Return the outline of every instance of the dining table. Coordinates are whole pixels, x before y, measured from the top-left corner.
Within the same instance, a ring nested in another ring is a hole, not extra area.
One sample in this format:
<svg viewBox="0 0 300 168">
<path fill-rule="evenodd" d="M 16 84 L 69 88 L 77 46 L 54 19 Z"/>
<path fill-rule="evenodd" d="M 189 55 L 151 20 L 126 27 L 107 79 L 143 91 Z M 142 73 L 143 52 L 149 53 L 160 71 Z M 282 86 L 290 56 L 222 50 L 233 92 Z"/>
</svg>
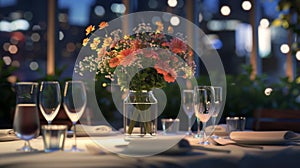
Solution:
<svg viewBox="0 0 300 168">
<path fill-rule="evenodd" d="M 122 155 L 104 150 L 105 146 L 100 147 L 96 142 L 94 137 L 88 136 L 77 137 L 77 147 L 84 150 L 81 152 L 71 152 L 66 149 L 70 149 L 74 141 L 71 137 L 66 138 L 65 143 L 64 150 L 52 152 L 44 152 L 43 138 L 40 136 L 30 141 L 31 146 L 38 150 L 34 152 L 21 152 L 16 150 L 24 145 L 24 141 L 18 139 L 0 142 L 0 167 L 12 168 L 25 167 L 36 168 L 45 167 L 49 167 L 53 168 L 58 167 L 73 167 L 71 168 L 83 167 L 87 168 L 92 167 L 147 167 L 152 168 L 169 167 L 179 168 L 192 167 L 190 168 L 202 167 L 215 168 L 213 167 L 232 168 L 238 167 L 245 168 L 251 168 L 296 167 L 300 167 L 300 144 L 296 143 L 261 145 L 245 146 L 236 144 L 218 145 L 214 144 L 204 145 L 198 143 L 199 139 L 192 136 L 185 136 L 184 138 L 190 145 L 190 150 L 185 150 L 181 152 L 165 152 L 150 156 L 134 156 Z M 100 136 L 96 138 L 107 142 L 111 142 L 124 139 L 124 135 L 120 133 L 110 135 Z M 165 135 L 156 135 L 159 136 L 167 136 Z"/>
</svg>

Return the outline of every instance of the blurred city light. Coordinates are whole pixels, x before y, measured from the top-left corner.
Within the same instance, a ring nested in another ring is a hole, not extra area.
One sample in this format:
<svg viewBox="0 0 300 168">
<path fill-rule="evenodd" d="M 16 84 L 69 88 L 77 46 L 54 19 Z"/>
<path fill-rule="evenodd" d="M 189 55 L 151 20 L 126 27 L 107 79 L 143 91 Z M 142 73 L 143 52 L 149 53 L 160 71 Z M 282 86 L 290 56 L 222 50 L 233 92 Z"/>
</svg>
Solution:
<svg viewBox="0 0 300 168">
<path fill-rule="evenodd" d="M 259 51 L 259 55 L 263 58 L 267 57 L 271 52 L 271 31 L 269 27 L 270 22 L 266 19 L 264 18 L 260 20 L 260 24 L 258 28 L 258 39 Z"/>
<path fill-rule="evenodd" d="M 32 61 L 29 66 L 31 70 L 36 71 L 39 67 L 38 63 L 36 61 Z"/>
<path fill-rule="evenodd" d="M 9 56 L 5 56 L 2 58 L 5 64 L 6 65 L 10 65 L 12 62 L 11 58 Z"/>
<path fill-rule="evenodd" d="M 290 47 L 286 44 L 282 44 L 280 47 L 280 51 L 284 54 L 286 54 L 290 51 Z"/>
<path fill-rule="evenodd" d="M 34 42 L 38 42 L 40 39 L 40 35 L 37 33 L 33 33 L 31 36 L 31 40 Z"/>
<path fill-rule="evenodd" d="M 268 28 L 270 24 L 269 20 L 265 18 L 264 18 L 260 20 L 260 25 L 264 28 Z"/>
<path fill-rule="evenodd" d="M 249 11 L 252 7 L 252 5 L 250 1 L 243 1 L 242 6 L 243 10 Z"/>
<path fill-rule="evenodd" d="M 16 45 L 11 45 L 8 47 L 8 51 L 12 54 L 16 54 L 18 51 L 18 49 Z"/>
<path fill-rule="evenodd" d="M 105 10 L 103 6 L 99 5 L 95 7 L 94 10 L 95 14 L 98 16 L 103 16 L 105 14 Z"/>
<path fill-rule="evenodd" d="M 125 13 L 126 9 L 125 5 L 121 3 L 113 3 L 111 6 L 112 13 L 113 12 L 118 14 L 122 14 Z"/>
<path fill-rule="evenodd" d="M 168 5 L 171 7 L 176 7 L 178 2 L 176 1 L 178 0 L 168 0 Z"/>
<path fill-rule="evenodd" d="M 300 60 L 300 51 L 297 51 L 296 54 L 296 58 L 299 62 Z"/>
<path fill-rule="evenodd" d="M 179 17 L 175 16 L 172 16 L 170 20 L 171 25 L 176 26 L 178 26 L 180 24 L 180 20 Z"/>
<path fill-rule="evenodd" d="M 230 7 L 228 6 L 222 6 L 220 11 L 222 15 L 226 16 L 230 15 L 231 11 Z"/>
</svg>

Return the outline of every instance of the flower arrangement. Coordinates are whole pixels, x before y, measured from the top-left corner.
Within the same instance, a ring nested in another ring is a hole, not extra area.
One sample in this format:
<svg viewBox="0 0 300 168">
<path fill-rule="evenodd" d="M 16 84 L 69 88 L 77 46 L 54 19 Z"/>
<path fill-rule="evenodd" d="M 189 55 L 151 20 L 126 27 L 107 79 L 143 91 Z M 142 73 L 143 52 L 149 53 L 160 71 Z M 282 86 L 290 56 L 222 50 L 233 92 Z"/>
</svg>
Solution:
<svg viewBox="0 0 300 168">
<path fill-rule="evenodd" d="M 92 52 L 78 63 L 77 72 L 82 75 L 86 72 L 92 72 L 96 71 L 97 75 L 103 75 L 108 79 L 115 81 L 120 86 L 121 90 L 149 91 L 154 88 L 163 88 L 167 83 L 171 83 L 175 81 L 177 77 L 188 78 L 194 76 L 195 65 L 193 58 L 193 51 L 187 46 L 182 34 L 178 33 L 173 36 L 161 33 L 165 29 L 161 22 L 155 22 L 156 30 L 153 30 L 150 24 L 142 23 L 133 29 L 134 35 L 123 35 L 120 29 L 115 30 L 110 33 L 107 32 L 107 27 L 110 25 L 106 22 L 102 22 L 98 25 L 98 29 L 105 31 L 104 36 L 95 35 L 91 35 L 92 33 L 96 34 L 96 28 L 93 24 L 86 28 L 86 33 L 87 37 L 83 40 L 83 46 L 87 47 Z M 173 34 L 174 30 L 170 25 L 168 28 L 168 34 Z"/>
</svg>

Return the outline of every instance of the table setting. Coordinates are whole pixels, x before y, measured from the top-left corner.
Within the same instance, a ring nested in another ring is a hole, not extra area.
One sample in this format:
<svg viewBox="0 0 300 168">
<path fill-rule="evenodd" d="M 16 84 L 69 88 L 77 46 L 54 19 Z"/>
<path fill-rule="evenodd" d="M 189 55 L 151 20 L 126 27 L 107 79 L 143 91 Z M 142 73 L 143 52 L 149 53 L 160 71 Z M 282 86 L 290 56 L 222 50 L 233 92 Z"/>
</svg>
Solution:
<svg viewBox="0 0 300 168">
<path fill-rule="evenodd" d="M 184 35 L 178 36 L 170 36 L 174 30 L 170 26 L 166 31 L 161 22 L 155 22 L 154 27 L 144 23 L 139 24 L 134 35 L 120 35 L 119 30 L 111 30 L 107 22 L 100 22 L 97 31 L 93 25 L 88 26 L 86 30 L 88 37 L 83 40 L 83 55 L 80 57 L 72 80 L 63 82 L 65 87 L 58 81 L 26 82 L 16 82 L 16 104 L 13 128 L 8 130 L 0 130 L 0 167 L 166 167 L 265 167 L 269 165 L 274 167 L 295 165 L 300 159 L 300 135 L 291 131 L 254 131 L 245 129 L 246 118 L 241 116 L 230 117 L 226 116 L 226 123 L 219 124 L 224 107 L 226 95 L 226 86 L 219 75 L 209 84 L 198 83 L 194 75 L 195 63 L 192 57 L 193 51 L 186 41 Z M 112 92 L 112 98 L 118 112 L 122 113 L 122 128 L 115 128 L 106 121 L 96 101 L 95 88 L 95 83 L 91 78 L 91 74 L 103 75 L 106 80 L 110 80 L 110 86 L 119 86 Z M 163 89 L 168 83 L 178 82 L 181 99 L 180 107 L 176 117 L 170 117 L 162 115 L 168 101 Z M 57 125 L 52 122 L 57 115 L 61 106 L 65 111 L 73 126 L 69 128 L 65 125 Z M 94 124 L 85 124 L 81 119 L 87 108 L 99 116 L 93 116 L 98 122 Z M 40 126 L 39 110 L 48 123 Z M 193 124 L 197 124 L 197 130 L 192 129 Z M 218 66 L 210 66 L 209 68 L 217 69 Z M 202 57 L 203 61 L 207 61 L 208 57 Z M 100 124 L 101 119 L 105 120 L 104 124 Z M 214 70 L 208 69 L 208 74 Z M 98 36 L 90 35 L 92 32 Z"/>
<path fill-rule="evenodd" d="M 1 158 L 0 167 L 9 167 L 8 165 L 28 167 L 37 167 L 54 160 L 58 164 L 50 165 L 56 167 L 73 166 L 77 164 L 81 166 L 98 166 L 99 162 L 108 159 L 109 163 L 103 163 L 107 166 L 117 167 L 123 164 L 127 166 L 138 166 L 138 161 L 143 160 L 142 166 L 152 166 L 154 161 L 159 166 L 175 165 L 175 167 L 190 167 L 197 164 L 222 165 L 230 167 L 243 165 L 247 167 L 253 166 L 254 160 L 258 159 L 257 163 L 268 163 L 279 157 L 279 159 L 273 163 L 282 164 L 283 158 L 292 159 L 285 165 L 291 165 L 296 163 L 300 152 L 300 134 L 290 131 L 258 131 L 246 130 L 240 125 L 229 122 L 225 124 L 215 125 L 211 125 L 208 127 L 202 127 L 200 131 L 191 131 L 189 126 L 186 132 L 179 129 L 180 119 L 162 119 L 164 122 L 163 130 L 157 130 L 156 136 L 145 136 L 137 138 L 126 139 L 124 129 L 116 130 L 107 125 L 95 125 L 75 124 L 69 131 L 65 125 L 56 125 L 50 124 L 41 126 L 41 134 L 34 137 L 30 138 L 30 146 L 33 150 L 17 151 L 18 147 L 22 146 L 24 138 L 16 133 L 19 129 L 6 129 L 0 130 L 0 154 Z M 193 109 L 204 112 L 207 107 L 199 108 L 195 102 L 201 101 L 193 96 Z M 205 97 L 206 91 L 201 86 L 203 97 L 203 101 L 208 101 Z M 29 92 L 34 93 L 32 89 L 36 84 L 31 83 Z M 212 110 L 207 110 L 208 117 L 212 116 Z M 76 138 L 74 143 L 73 133 Z M 78 150 L 73 150 L 75 145 Z M 59 159 L 58 156 L 66 159 Z M 200 87 L 195 87 L 196 91 Z M 27 160 L 23 159 L 24 155 Z M 201 135 L 196 135 L 200 132 Z M 22 91 L 27 90 L 23 88 Z M 133 128 L 137 130 L 140 128 Z"/>
</svg>

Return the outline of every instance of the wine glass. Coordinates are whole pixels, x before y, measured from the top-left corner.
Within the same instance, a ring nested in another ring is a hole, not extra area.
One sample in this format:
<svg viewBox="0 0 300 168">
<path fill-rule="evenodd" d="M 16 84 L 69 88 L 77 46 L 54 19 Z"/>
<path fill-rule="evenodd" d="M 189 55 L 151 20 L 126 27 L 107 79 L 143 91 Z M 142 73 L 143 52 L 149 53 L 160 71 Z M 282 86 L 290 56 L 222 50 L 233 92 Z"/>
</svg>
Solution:
<svg viewBox="0 0 300 168">
<path fill-rule="evenodd" d="M 65 84 L 64 93 L 63 106 L 70 120 L 72 121 L 74 130 L 73 135 L 74 143 L 72 146 L 71 151 L 82 151 L 81 149 L 77 148 L 76 137 L 76 124 L 82 115 L 86 107 L 87 101 L 87 99 L 85 87 L 84 83 L 80 81 L 67 81 Z"/>
<path fill-rule="evenodd" d="M 193 97 L 194 91 L 192 90 L 183 90 L 182 97 L 182 103 L 185 114 L 188 116 L 188 132 L 186 134 L 190 136 L 194 135 L 193 134 L 191 128 L 192 124 L 191 123 L 191 119 L 194 113 L 193 101 Z"/>
<path fill-rule="evenodd" d="M 213 130 L 215 130 L 216 120 L 218 116 L 221 109 L 222 103 L 223 102 L 222 99 L 222 87 L 218 86 L 214 86 L 213 88 L 214 88 L 215 97 L 214 95 L 215 100 L 214 103 L 215 101 L 214 105 L 215 107 L 211 117 L 212 119 Z M 215 139 L 219 137 L 215 135 L 214 135 L 211 137 Z"/>
<path fill-rule="evenodd" d="M 21 148 L 16 150 L 20 151 L 27 152 L 37 151 L 36 149 L 32 148 L 29 141 L 39 135 L 39 127 L 40 125 L 37 105 L 37 101 L 38 83 L 34 82 L 20 82 L 16 83 L 16 106 L 13 124 L 13 128 L 15 132 L 17 137 L 23 140 L 25 140 L 24 146 Z"/>
<path fill-rule="evenodd" d="M 214 109 L 214 89 L 210 86 L 196 86 L 194 89 L 194 95 L 193 99 L 194 105 L 195 114 L 197 118 L 202 124 L 201 136 L 202 138 L 199 143 L 205 145 L 210 143 L 207 141 L 206 140 L 206 135 L 205 130 L 207 121 L 209 120 L 211 116 Z"/>
<path fill-rule="evenodd" d="M 39 95 L 39 107 L 43 115 L 47 121 L 48 123 L 49 126 L 53 120 L 56 116 L 60 108 L 61 104 L 61 95 L 59 82 L 55 81 L 42 81 L 41 83 Z"/>
</svg>

